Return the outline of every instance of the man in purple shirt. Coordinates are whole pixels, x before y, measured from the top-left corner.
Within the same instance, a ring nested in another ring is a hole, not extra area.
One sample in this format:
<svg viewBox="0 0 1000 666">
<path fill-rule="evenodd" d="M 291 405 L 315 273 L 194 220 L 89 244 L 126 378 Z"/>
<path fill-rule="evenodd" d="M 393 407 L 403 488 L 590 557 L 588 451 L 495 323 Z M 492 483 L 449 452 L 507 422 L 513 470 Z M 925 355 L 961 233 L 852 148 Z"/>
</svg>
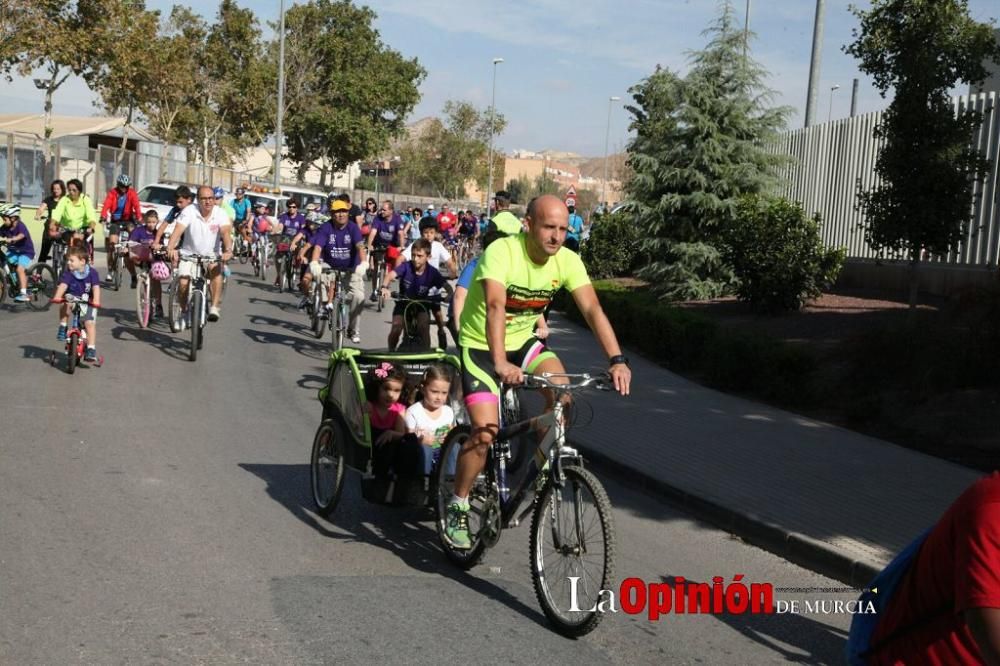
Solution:
<svg viewBox="0 0 1000 666">
<path fill-rule="evenodd" d="M 395 350 L 403 328 L 403 317 L 409 300 L 424 300 L 431 299 L 444 289 L 449 299 L 452 294 L 452 288 L 440 272 L 429 264 L 430 243 L 421 237 L 411 245 L 411 260 L 402 263 L 388 273 L 382 288 L 388 295 L 390 283 L 398 277 L 400 281 L 400 292 L 394 306 L 390 332 L 388 338 L 389 350 Z M 430 349 L 429 312 L 440 310 L 440 303 L 435 302 L 420 310 L 417 317 L 417 326 L 420 332 L 424 348 Z"/>
<path fill-rule="evenodd" d="M 306 226 L 306 216 L 300 212 L 298 203 L 296 199 L 292 198 L 287 201 L 286 206 L 286 212 L 279 216 L 276 229 L 272 232 L 282 237 L 290 244 L 290 239 L 295 238 Z M 278 288 L 281 276 L 277 274 L 273 285 Z M 293 248 L 289 247 L 288 256 L 291 257 L 291 252 Z"/>
<path fill-rule="evenodd" d="M 354 344 L 361 343 L 357 325 L 364 303 L 364 288 L 363 277 L 366 271 L 367 259 L 363 236 L 357 225 L 349 221 L 350 206 L 345 202 L 338 200 L 333 202 L 331 208 L 333 219 L 321 226 L 312 239 L 313 246 L 309 268 L 310 279 L 322 279 L 322 263 L 340 272 L 339 277 L 339 288 L 345 290 L 347 299 L 350 305 L 350 316 L 348 336 Z M 330 283 L 326 293 L 326 314 L 331 310 L 334 291 Z"/>
<path fill-rule="evenodd" d="M 20 290 L 19 294 L 14 298 L 15 302 L 26 302 L 30 300 L 27 294 L 27 269 L 31 266 L 34 255 L 33 243 L 29 232 L 26 226 L 20 218 L 20 204 L 8 204 L 0 207 L 0 237 L 7 241 L 0 249 L 5 252 L 8 263 L 13 266 L 17 274 Z"/>
</svg>

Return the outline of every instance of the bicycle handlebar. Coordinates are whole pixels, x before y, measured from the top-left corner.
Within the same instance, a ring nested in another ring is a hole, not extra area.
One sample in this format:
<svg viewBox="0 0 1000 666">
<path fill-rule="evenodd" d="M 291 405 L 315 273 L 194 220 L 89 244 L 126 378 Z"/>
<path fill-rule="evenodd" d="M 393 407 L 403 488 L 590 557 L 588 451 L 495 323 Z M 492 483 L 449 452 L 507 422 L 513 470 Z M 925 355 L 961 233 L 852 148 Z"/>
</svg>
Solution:
<svg viewBox="0 0 1000 666">
<path fill-rule="evenodd" d="M 549 389 L 561 392 L 570 392 L 591 387 L 604 391 L 612 390 L 614 383 L 609 373 L 602 373 L 594 375 L 587 373 L 551 373 L 547 372 L 540 375 L 525 375 L 524 383 L 519 386 L 526 389 Z M 567 383 L 554 383 L 550 378 L 558 378 L 571 380 Z M 502 386 L 512 386 L 507 383 Z"/>
<path fill-rule="evenodd" d="M 84 299 L 71 294 L 66 294 L 61 298 L 54 298 L 50 299 L 50 303 L 60 304 L 64 302 L 72 304 L 79 303 L 84 303 Z M 86 305 L 97 309 L 101 309 L 101 306 L 92 302 L 87 301 Z"/>
</svg>

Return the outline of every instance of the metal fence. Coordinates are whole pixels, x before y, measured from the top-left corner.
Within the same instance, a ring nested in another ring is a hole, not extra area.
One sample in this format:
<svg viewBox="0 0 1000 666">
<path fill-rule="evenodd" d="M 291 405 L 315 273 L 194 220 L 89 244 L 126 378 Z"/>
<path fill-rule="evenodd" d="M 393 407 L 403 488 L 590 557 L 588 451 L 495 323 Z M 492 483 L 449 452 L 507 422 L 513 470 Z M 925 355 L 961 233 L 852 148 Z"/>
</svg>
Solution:
<svg viewBox="0 0 1000 666">
<path fill-rule="evenodd" d="M 42 141 L 8 133 L 0 133 L 0 201 L 16 201 L 28 206 L 38 205 L 48 193 L 50 182 L 55 179 L 78 179 L 84 184 L 84 192 L 99 204 L 120 173 L 129 175 L 137 187 L 163 180 L 195 184 L 206 183 L 222 186 L 232 192 L 239 184 L 253 181 L 251 174 L 229 168 L 193 163 L 127 150 L 120 156 L 120 150 L 112 146 L 100 146 L 96 148 L 84 148 L 75 143 L 54 141 L 52 145 L 52 159 L 46 169 Z"/>
<path fill-rule="evenodd" d="M 160 181 L 221 186 L 231 193 L 240 184 L 255 183 L 269 185 L 271 181 L 264 181 L 248 172 L 220 166 L 191 163 L 162 156 L 126 150 L 119 161 L 119 149 L 113 146 L 85 148 L 74 142 L 53 141 L 52 159 L 46 169 L 41 141 L 9 133 L 0 133 L 0 201 L 16 201 L 27 206 L 38 205 L 48 193 L 50 182 L 55 179 L 79 179 L 84 185 L 83 189 L 99 206 L 120 172 L 129 175 L 137 188 Z M 413 206 L 425 208 L 427 203 L 433 203 L 439 208 L 445 200 L 394 192 L 380 192 L 378 198 L 393 200 L 397 209 Z M 353 201 L 360 202 L 377 193 L 371 190 L 349 189 Z M 478 210 L 478 203 L 467 200 L 451 201 L 454 207 Z M 305 183 L 306 188 L 319 190 L 319 184 Z"/>
<path fill-rule="evenodd" d="M 865 243 L 861 212 L 856 207 L 858 188 L 867 190 L 880 183 L 874 171 L 875 161 L 883 140 L 874 138 L 873 131 L 881 119 L 882 111 L 784 133 L 772 150 L 793 156 L 794 162 L 783 174 L 787 184 L 781 194 L 802 204 L 806 211 L 819 213 L 822 221 L 822 237 L 827 246 L 847 248 L 848 257 L 870 259 L 886 258 L 895 260 L 903 257 L 883 257 Z M 986 112 L 983 122 L 970 143 L 988 157 L 991 167 L 986 179 L 975 187 L 973 204 L 964 227 L 963 241 L 947 256 L 931 258 L 932 262 L 961 266 L 997 266 L 1000 241 L 1000 112 L 996 108 L 1000 93 L 992 92 L 953 98 L 955 114 L 971 109 Z"/>
</svg>

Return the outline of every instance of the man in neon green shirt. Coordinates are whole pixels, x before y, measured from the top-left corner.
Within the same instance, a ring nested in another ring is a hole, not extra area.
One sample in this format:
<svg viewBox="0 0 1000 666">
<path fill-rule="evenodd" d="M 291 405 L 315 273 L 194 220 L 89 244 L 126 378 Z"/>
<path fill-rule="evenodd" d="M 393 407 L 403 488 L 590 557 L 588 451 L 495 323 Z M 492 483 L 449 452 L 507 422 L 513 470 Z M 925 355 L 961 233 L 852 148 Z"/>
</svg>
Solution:
<svg viewBox="0 0 1000 666">
<path fill-rule="evenodd" d="M 521 221 L 509 211 L 510 203 L 510 198 L 508 193 L 504 191 L 500 191 L 495 194 L 494 199 L 496 207 L 498 212 L 492 218 L 489 227 L 509 235 L 516 235 L 522 233 L 523 230 Z"/>
<path fill-rule="evenodd" d="M 499 383 L 518 384 L 523 382 L 525 374 L 564 373 L 565 369 L 555 354 L 533 335 L 535 323 L 560 287 L 567 289 L 607 355 L 614 386 L 623 395 L 628 395 L 631 376 L 629 367 L 579 256 L 563 246 L 568 228 L 568 210 L 559 198 L 547 194 L 529 202 L 527 216 L 528 232 L 492 242 L 480 259 L 461 314 L 459 344 L 462 356 L 462 375 L 464 395 L 472 426 L 472 433 L 459 455 L 455 478 L 455 494 L 448 506 L 446 534 L 453 547 L 465 550 L 471 547 L 467 516 L 469 510 L 468 495 L 475 479 L 485 466 L 487 451 L 499 428 Z"/>
</svg>

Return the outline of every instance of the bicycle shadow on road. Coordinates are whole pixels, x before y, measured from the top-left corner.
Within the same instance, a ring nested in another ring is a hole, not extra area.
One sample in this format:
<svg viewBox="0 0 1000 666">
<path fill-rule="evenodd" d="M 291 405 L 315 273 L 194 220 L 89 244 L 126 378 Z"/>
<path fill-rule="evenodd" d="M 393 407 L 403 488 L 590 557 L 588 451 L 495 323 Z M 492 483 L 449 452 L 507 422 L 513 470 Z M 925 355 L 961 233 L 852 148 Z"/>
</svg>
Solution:
<svg viewBox="0 0 1000 666">
<path fill-rule="evenodd" d="M 250 297 L 247 299 L 249 304 L 258 304 L 271 305 L 285 312 L 298 312 L 296 304 L 284 302 L 276 300 L 254 297 Z"/>
<path fill-rule="evenodd" d="M 251 314 L 247 314 L 251 324 L 260 324 L 280 328 L 294 332 L 303 334 L 310 333 L 310 328 L 302 323 L 278 319 L 264 315 Z"/>
<path fill-rule="evenodd" d="M 313 514 L 314 506 L 311 494 L 310 466 L 305 464 L 263 464 L 239 463 L 240 467 L 266 482 L 268 496 L 286 508 L 297 518 L 323 536 L 344 543 L 359 543 L 388 550 L 410 568 L 423 573 L 440 575 L 505 606 L 541 626 L 549 627 L 543 614 L 498 585 L 459 569 L 447 561 L 440 547 L 429 509 L 413 507 L 391 507 L 369 502 L 361 497 L 358 473 L 345 470 L 344 487 L 339 504 L 330 520 Z"/>
<path fill-rule="evenodd" d="M 25 344 L 21 345 L 23 359 L 38 359 L 42 360 L 48 364 L 53 354 L 63 357 L 65 356 L 63 347 L 57 350 L 44 348 L 34 345 Z M 62 345 L 65 343 L 58 343 Z"/>
<path fill-rule="evenodd" d="M 721 613 L 710 615 L 715 619 L 727 625 L 747 638 L 775 652 L 789 662 L 808 663 L 841 663 L 844 658 L 844 647 L 847 635 L 841 630 L 811 619 L 804 615 L 792 613 L 772 614 L 738 614 Z M 674 590 L 675 576 L 661 576 L 661 580 Z M 805 655 L 783 648 L 782 643 L 800 649 Z M 698 581 L 685 578 L 688 585 L 699 585 Z"/>
<path fill-rule="evenodd" d="M 313 341 L 280 333 L 243 328 L 244 334 L 256 343 L 265 344 L 278 344 L 292 348 L 295 352 L 307 357 L 317 360 L 326 360 L 332 346 L 327 340 Z"/>
<path fill-rule="evenodd" d="M 151 345 L 169 357 L 179 360 L 187 360 L 189 353 L 189 338 L 181 339 L 167 333 L 161 332 L 152 328 L 141 329 L 141 328 L 119 325 L 111 329 L 110 333 L 114 339 L 125 342 L 139 342 Z"/>
<path fill-rule="evenodd" d="M 247 286 L 263 290 L 274 293 L 277 293 L 277 288 L 268 280 L 252 279 L 236 278 L 237 283 L 243 286 Z"/>
</svg>

